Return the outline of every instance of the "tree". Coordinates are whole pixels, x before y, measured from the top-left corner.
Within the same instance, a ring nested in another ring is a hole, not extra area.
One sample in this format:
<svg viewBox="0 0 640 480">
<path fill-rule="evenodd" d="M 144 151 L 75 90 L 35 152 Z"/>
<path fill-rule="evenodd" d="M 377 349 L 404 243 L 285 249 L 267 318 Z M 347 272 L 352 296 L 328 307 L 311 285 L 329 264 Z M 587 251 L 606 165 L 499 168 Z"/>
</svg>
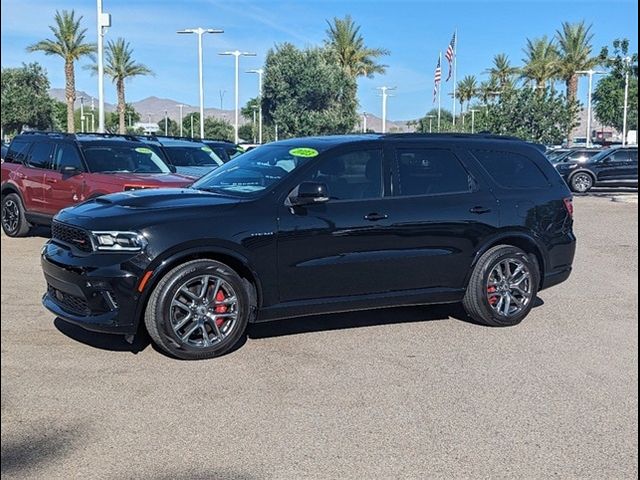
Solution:
<svg viewBox="0 0 640 480">
<path fill-rule="evenodd" d="M 63 10 L 60 12 L 56 10 L 55 19 L 56 26 L 49 26 L 56 39 L 46 39 L 29 46 L 27 50 L 31 52 L 41 51 L 48 55 L 56 55 L 62 57 L 64 61 L 65 81 L 65 94 L 67 106 L 67 130 L 72 134 L 75 130 L 74 117 L 75 89 L 75 77 L 74 62 L 85 56 L 90 55 L 97 49 L 93 43 L 85 43 L 86 29 L 81 28 L 82 15 L 76 19 L 74 11 Z"/>
<path fill-rule="evenodd" d="M 591 32 L 591 25 L 587 26 L 583 20 L 582 22 L 574 24 L 567 22 L 563 22 L 561 29 L 556 32 L 556 38 L 558 42 L 560 58 L 559 61 L 559 73 L 566 85 L 566 93 L 568 101 L 572 102 L 576 100 L 577 96 L 579 77 L 578 71 L 583 70 L 587 70 L 598 64 L 598 59 L 592 55 L 592 47 L 591 42 L 593 35 Z"/>
<path fill-rule="evenodd" d="M 457 88 L 457 95 L 460 101 L 461 105 L 461 112 L 463 111 L 464 103 L 465 102 L 469 103 L 476 95 L 478 91 L 478 85 L 476 77 L 472 75 L 467 75 L 458 83 Z"/>
<path fill-rule="evenodd" d="M 179 136 L 179 127 L 178 123 L 170 118 L 167 118 L 166 121 L 167 126 L 166 131 L 167 131 L 167 135 L 172 136 Z M 165 118 L 158 122 L 159 134 L 164 135 L 165 133 Z"/>
<path fill-rule="evenodd" d="M 210 116 L 204 118 L 204 130 L 205 138 L 213 139 L 228 140 L 232 141 L 235 135 L 233 126 L 227 121 Z M 199 137 L 200 125 L 200 118 L 198 114 L 191 114 L 183 117 L 183 128 L 185 136 L 190 136 L 191 132 L 191 119 L 193 116 L 193 125 L 194 137 Z"/>
<path fill-rule="evenodd" d="M 547 88 L 541 93 L 535 88 L 525 87 L 521 89 L 509 90 L 502 94 L 499 101 L 486 107 L 486 111 L 476 117 L 476 131 L 487 130 L 495 134 L 512 135 L 530 141 L 548 144 L 559 144 L 566 138 L 569 131 L 576 126 L 576 118 L 578 107 L 577 102 L 568 102 L 566 97 Z"/>
<path fill-rule="evenodd" d="M 326 31 L 327 38 L 325 41 L 325 45 L 335 56 L 339 65 L 349 77 L 354 78 L 365 76 L 370 78 L 377 74 L 384 74 L 386 71 L 386 65 L 376 63 L 376 59 L 383 56 L 389 55 L 389 51 L 381 48 L 370 48 L 365 45 L 363 36 L 360 33 L 360 26 L 357 26 L 349 14 L 342 19 L 334 17 L 333 21 L 327 21 L 328 27 Z"/>
<path fill-rule="evenodd" d="M 499 86 L 496 79 L 494 77 L 490 77 L 490 79 L 482 82 L 479 84 L 477 96 L 484 103 L 482 104 L 487 104 L 494 99 L 499 96 L 500 93 Z"/>
<path fill-rule="evenodd" d="M 435 134 L 438 130 L 438 109 L 432 109 L 426 113 L 426 115 L 417 121 L 416 128 L 416 133 L 430 133 L 430 125 L 431 127 L 431 132 Z M 447 110 L 441 109 L 440 114 L 440 131 L 444 132 L 452 130 L 452 125 L 453 117 L 451 112 Z"/>
<path fill-rule="evenodd" d="M 553 40 L 549 40 L 546 35 L 532 40 L 527 38 L 527 46 L 524 48 L 525 58 L 523 59 L 524 65 L 521 70 L 521 74 L 528 84 L 530 81 L 541 92 L 545 89 L 549 81 L 551 81 L 558 75 L 559 69 L 559 55 Z"/>
<path fill-rule="evenodd" d="M 493 61 L 493 66 L 487 71 L 498 86 L 500 90 L 502 90 L 511 84 L 515 75 L 519 73 L 519 69 L 517 67 L 513 67 L 507 55 L 503 53 L 501 53 L 494 56 Z"/>
<path fill-rule="evenodd" d="M 8 133 L 18 133 L 26 126 L 39 129 L 47 129 L 52 127 L 53 121 L 53 101 L 48 94 L 49 82 L 45 70 L 37 63 L 25 64 L 18 68 L 3 68 L 1 72 L 1 100 L 2 110 L 1 121 L 2 127 Z"/>
<path fill-rule="evenodd" d="M 141 120 L 141 116 L 134 108 L 131 104 L 125 104 L 125 116 L 127 123 L 125 133 L 134 133 L 134 129 L 133 125 Z M 120 114 L 117 110 L 113 112 L 109 112 L 105 114 L 105 129 L 110 132 L 115 132 L 119 130 L 120 118 Z"/>
<path fill-rule="evenodd" d="M 125 81 L 136 76 L 153 75 L 153 73 L 146 65 L 133 61 L 133 50 L 128 43 L 122 38 L 118 38 L 114 41 L 108 41 L 105 51 L 105 74 L 108 75 L 116 86 L 117 95 L 118 131 L 121 135 L 126 132 L 125 117 L 126 110 L 125 91 Z M 97 74 L 97 65 L 93 65 L 90 68 Z"/>
<path fill-rule="evenodd" d="M 353 130 L 358 121 L 355 78 L 351 77 L 333 61 L 332 54 L 325 49 L 316 48 L 301 50 L 290 44 L 286 43 L 268 52 L 265 64 L 263 104 L 263 114 L 267 125 L 277 124 L 280 137 L 334 134 L 346 134 Z"/>
<path fill-rule="evenodd" d="M 637 129 L 638 121 L 638 57 L 637 53 L 629 55 L 629 41 L 625 39 L 616 39 L 613 43 L 613 54 L 612 58 L 608 47 L 603 48 L 600 55 L 600 62 L 610 69 L 610 73 L 599 81 L 593 93 L 593 100 L 595 116 L 602 123 L 621 131 L 623 127 L 623 115 L 625 74 L 629 74 L 628 116 L 628 129 Z M 629 59 L 628 64 L 625 58 Z"/>
</svg>

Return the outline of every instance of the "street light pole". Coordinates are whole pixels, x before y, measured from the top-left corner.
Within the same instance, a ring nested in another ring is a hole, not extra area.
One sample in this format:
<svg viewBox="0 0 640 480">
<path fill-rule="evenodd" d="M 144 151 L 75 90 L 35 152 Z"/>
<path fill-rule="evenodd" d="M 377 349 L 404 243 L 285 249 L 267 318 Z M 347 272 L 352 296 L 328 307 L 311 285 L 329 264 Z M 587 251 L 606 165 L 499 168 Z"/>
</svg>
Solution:
<svg viewBox="0 0 640 480">
<path fill-rule="evenodd" d="M 628 104 L 629 82 L 629 73 L 631 58 L 627 56 L 624 59 L 625 67 L 625 84 L 624 95 L 623 118 L 622 145 L 622 146 L 626 146 L 627 142 L 627 122 Z"/>
<path fill-rule="evenodd" d="M 396 87 L 381 86 L 376 88 L 381 91 L 382 101 L 382 134 L 386 133 L 386 127 L 387 105 L 387 97 L 392 96 L 388 92 L 396 89 Z"/>
<path fill-rule="evenodd" d="M 204 96 L 203 73 L 203 53 L 202 38 L 205 33 L 209 33 L 213 34 L 220 33 L 224 33 L 224 30 L 218 29 L 205 29 L 201 27 L 196 28 L 186 29 L 177 31 L 178 34 L 198 34 L 198 65 L 199 87 L 200 115 L 200 134 L 201 138 L 204 138 Z"/>
<path fill-rule="evenodd" d="M 80 103 L 80 111 L 81 127 L 81 131 L 84 132 L 85 130 L 85 121 L 83 103 L 84 105 L 84 97 L 82 96 L 79 97 Z"/>
<path fill-rule="evenodd" d="M 186 105 L 181 104 L 177 104 L 179 105 L 175 105 L 179 108 L 179 120 L 180 118 L 179 125 L 179 133 L 182 138 L 183 134 L 183 107 Z"/>
<path fill-rule="evenodd" d="M 168 112 L 169 111 L 165 110 L 165 125 L 164 131 L 166 137 L 168 134 Z"/>
<path fill-rule="evenodd" d="M 95 98 L 91 97 L 91 131 L 94 132 L 95 132 L 95 110 L 94 99 Z"/>
<path fill-rule="evenodd" d="M 103 134 L 105 130 L 105 117 L 104 94 L 104 58 L 103 38 L 105 33 L 105 29 L 111 26 L 111 15 L 103 12 L 103 0 L 97 0 L 97 45 L 98 89 L 98 131 Z"/>
<path fill-rule="evenodd" d="M 191 137 L 193 140 L 194 136 L 194 132 L 193 117 L 193 115 L 194 115 L 193 112 L 190 116 L 191 126 L 190 125 L 191 133 Z"/>
<path fill-rule="evenodd" d="M 604 74 L 607 72 L 591 70 L 584 70 L 576 71 L 577 74 L 584 74 L 588 75 L 588 91 L 587 114 L 587 123 L 586 146 L 587 148 L 591 146 L 591 135 L 592 113 L 592 99 L 593 77 L 594 74 Z"/>
<path fill-rule="evenodd" d="M 471 133 L 474 134 L 475 132 L 475 113 L 480 111 L 475 109 L 471 109 L 469 110 L 471 113 Z"/>
<path fill-rule="evenodd" d="M 432 121 L 434 117 L 435 119 L 435 115 L 428 115 L 425 117 L 429 119 L 429 133 L 432 133 Z"/>
<path fill-rule="evenodd" d="M 367 115 L 364 111 L 362 115 L 363 117 L 363 133 L 366 133 L 367 131 Z"/>
<path fill-rule="evenodd" d="M 246 52 L 242 52 L 238 50 L 222 52 L 218 55 L 227 56 L 235 56 L 235 121 L 234 125 L 235 135 L 235 143 L 237 144 L 239 141 L 239 56 L 256 56 L 256 53 Z"/>
<path fill-rule="evenodd" d="M 261 67 L 260 69 L 249 70 L 248 73 L 254 73 L 258 75 L 259 85 L 259 93 L 258 97 L 259 101 L 259 131 L 258 140 L 259 144 L 263 144 L 263 134 L 262 136 L 263 128 L 263 118 L 262 105 L 263 75 L 264 71 Z"/>
</svg>

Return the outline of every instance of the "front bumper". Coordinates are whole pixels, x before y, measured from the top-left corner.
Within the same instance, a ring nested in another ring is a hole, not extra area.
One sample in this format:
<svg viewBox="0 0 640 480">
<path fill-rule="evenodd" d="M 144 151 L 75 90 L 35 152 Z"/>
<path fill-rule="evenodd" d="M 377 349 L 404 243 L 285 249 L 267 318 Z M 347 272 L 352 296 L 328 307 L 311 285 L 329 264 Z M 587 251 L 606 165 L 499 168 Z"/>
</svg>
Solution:
<svg viewBox="0 0 640 480">
<path fill-rule="evenodd" d="M 63 320 L 78 325 L 87 330 L 105 333 L 134 334 L 137 328 L 136 308 L 140 297 L 136 289 L 142 270 L 131 263 L 128 255 L 100 255 L 78 256 L 70 249 L 49 241 L 43 249 L 41 263 L 47 286 L 47 290 L 42 299 L 44 307 Z"/>
</svg>

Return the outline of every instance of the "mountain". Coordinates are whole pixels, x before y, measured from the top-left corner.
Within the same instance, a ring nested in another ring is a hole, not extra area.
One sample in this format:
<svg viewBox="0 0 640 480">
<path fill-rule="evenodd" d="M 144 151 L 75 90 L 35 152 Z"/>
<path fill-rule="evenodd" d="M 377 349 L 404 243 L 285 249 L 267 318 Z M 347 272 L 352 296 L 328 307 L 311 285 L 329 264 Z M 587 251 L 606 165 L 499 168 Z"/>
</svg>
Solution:
<svg viewBox="0 0 640 480">
<path fill-rule="evenodd" d="M 91 110 L 91 101 L 93 97 L 94 108 L 97 110 L 98 106 L 98 100 L 96 96 L 89 95 L 89 94 L 83 91 L 76 91 L 76 108 L 80 108 L 80 97 L 84 98 L 84 107 Z M 57 100 L 66 104 L 65 89 L 61 88 L 50 88 L 49 91 L 49 95 L 53 98 Z M 110 112 L 116 109 L 115 105 L 107 103 L 105 103 L 105 111 Z"/>
</svg>

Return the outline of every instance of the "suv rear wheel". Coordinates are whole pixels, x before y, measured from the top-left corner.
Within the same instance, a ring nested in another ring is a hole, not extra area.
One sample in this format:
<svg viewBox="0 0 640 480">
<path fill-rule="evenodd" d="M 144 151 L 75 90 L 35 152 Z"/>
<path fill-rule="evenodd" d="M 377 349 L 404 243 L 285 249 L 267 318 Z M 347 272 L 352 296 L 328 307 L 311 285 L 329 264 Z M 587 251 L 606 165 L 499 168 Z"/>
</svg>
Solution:
<svg viewBox="0 0 640 480">
<path fill-rule="evenodd" d="M 2 215 L 2 228 L 6 235 L 13 237 L 23 237 L 27 235 L 31 227 L 25 217 L 25 211 L 20 197 L 15 192 L 2 197 L 1 217 Z"/>
<path fill-rule="evenodd" d="M 539 269 L 537 263 L 522 250 L 513 246 L 499 245 L 488 250 L 480 259 L 474 269 L 464 298 L 463 304 L 468 315 L 476 321 L 491 326 L 512 326 L 521 322 L 529 313 L 537 294 L 539 282 Z"/>
<path fill-rule="evenodd" d="M 593 187 L 594 183 L 594 179 L 589 173 L 580 172 L 573 175 L 570 180 L 570 186 L 573 191 L 579 193 L 584 193 L 589 191 Z"/>
<path fill-rule="evenodd" d="M 188 262 L 175 268 L 165 275 L 155 288 L 150 298 L 145 314 L 145 324 L 150 335 L 159 348 L 180 359 L 200 359 L 217 357 L 226 353 L 232 349 L 244 334 L 251 309 L 249 297 L 241 277 L 229 267 L 217 261 L 203 259 Z"/>
</svg>

